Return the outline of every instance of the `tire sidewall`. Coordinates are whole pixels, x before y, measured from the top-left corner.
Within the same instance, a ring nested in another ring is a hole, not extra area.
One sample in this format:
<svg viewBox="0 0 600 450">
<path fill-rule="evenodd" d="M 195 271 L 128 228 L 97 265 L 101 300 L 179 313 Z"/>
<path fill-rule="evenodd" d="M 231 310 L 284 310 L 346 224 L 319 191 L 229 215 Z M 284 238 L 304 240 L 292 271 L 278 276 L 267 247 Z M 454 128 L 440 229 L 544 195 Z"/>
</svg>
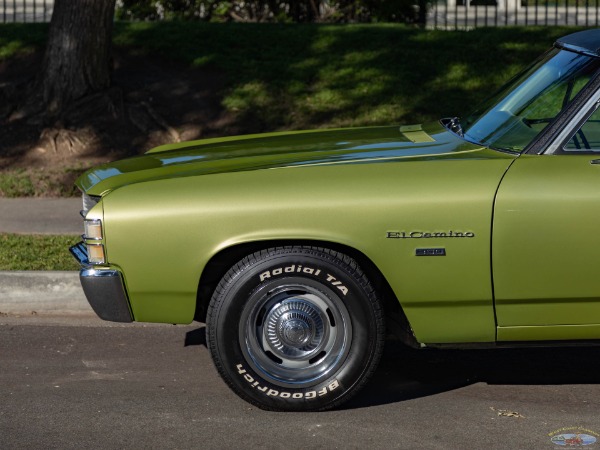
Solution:
<svg viewBox="0 0 600 450">
<path fill-rule="evenodd" d="M 377 337 L 377 320 L 371 301 L 368 286 L 363 285 L 360 278 L 355 276 L 351 267 L 333 256 L 315 251 L 285 251 L 272 254 L 251 262 L 229 279 L 217 300 L 213 329 L 208 332 L 214 340 L 213 358 L 218 359 L 227 382 L 245 399 L 264 408 L 280 410 L 316 410 L 325 408 L 350 394 L 369 368 L 376 353 Z M 343 303 L 349 313 L 352 329 L 348 350 L 344 360 L 340 361 L 333 372 L 316 384 L 299 387 L 284 387 L 273 383 L 257 372 L 247 358 L 240 344 L 240 321 L 249 299 L 259 290 L 285 284 L 292 276 L 297 284 L 298 279 L 307 279 L 312 286 L 321 285 L 323 291 L 332 290 Z M 296 269 L 301 266 L 301 271 L 284 271 L 292 266 Z"/>
</svg>

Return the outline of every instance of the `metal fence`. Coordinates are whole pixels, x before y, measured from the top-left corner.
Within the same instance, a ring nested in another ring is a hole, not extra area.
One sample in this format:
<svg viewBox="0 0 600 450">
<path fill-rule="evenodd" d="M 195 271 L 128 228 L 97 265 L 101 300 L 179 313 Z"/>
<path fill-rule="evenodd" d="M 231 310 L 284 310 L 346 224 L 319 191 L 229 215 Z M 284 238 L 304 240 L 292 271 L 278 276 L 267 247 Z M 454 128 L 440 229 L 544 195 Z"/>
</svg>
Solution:
<svg viewBox="0 0 600 450">
<path fill-rule="evenodd" d="M 585 26 L 598 26 L 600 15 L 600 0 L 458 0 L 439 0 L 431 5 L 427 18 L 427 26 L 431 28 L 454 29 L 461 29 L 487 26 L 530 25 L 538 25 L 551 26 L 562 25 Z"/>
<path fill-rule="evenodd" d="M 529 25 L 547 25 L 600 26 L 600 0 L 434 0 L 427 14 L 427 27 L 441 29 L 462 29 L 486 26 Z M 54 0 L 0 0 L 0 23 L 22 22 L 50 22 L 54 4 Z"/>
<path fill-rule="evenodd" d="M 50 22 L 54 4 L 54 0 L 0 0 L 0 22 L 4 23 L 19 22 L 17 23 L 32 22 Z"/>
</svg>

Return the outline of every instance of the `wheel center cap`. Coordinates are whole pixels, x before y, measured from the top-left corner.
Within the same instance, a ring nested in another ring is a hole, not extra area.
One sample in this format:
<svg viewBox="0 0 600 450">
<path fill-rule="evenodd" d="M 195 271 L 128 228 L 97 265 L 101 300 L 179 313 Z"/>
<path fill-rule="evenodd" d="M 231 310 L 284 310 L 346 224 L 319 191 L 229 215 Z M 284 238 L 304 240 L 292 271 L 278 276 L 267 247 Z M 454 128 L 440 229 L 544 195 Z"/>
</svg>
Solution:
<svg viewBox="0 0 600 450">
<path fill-rule="evenodd" d="M 320 312 L 318 308 L 310 302 L 300 298 L 294 297 L 277 304 L 266 316 L 264 334 L 265 340 L 273 353 L 279 358 L 300 359 L 308 357 L 323 344 L 325 336 L 325 326 L 324 313 Z"/>
<path fill-rule="evenodd" d="M 311 336 L 310 327 L 307 323 L 299 319 L 286 320 L 282 325 L 282 340 L 289 345 L 300 347 L 304 346 L 309 340 Z"/>
</svg>

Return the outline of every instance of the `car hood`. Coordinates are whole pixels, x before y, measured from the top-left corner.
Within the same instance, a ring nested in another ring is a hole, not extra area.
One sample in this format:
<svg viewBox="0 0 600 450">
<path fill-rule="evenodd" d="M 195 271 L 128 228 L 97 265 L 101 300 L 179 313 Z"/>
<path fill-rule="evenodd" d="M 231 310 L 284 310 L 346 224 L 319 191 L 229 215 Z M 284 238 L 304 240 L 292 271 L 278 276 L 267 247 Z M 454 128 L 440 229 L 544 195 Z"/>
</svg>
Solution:
<svg viewBox="0 0 600 450">
<path fill-rule="evenodd" d="M 426 125 L 375 127 L 275 133 L 203 140 L 157 147 L 143 155 L 98 166 L 85 172 L 77 181 L 78 188 L 90 195 L 103 195 L 112 190 L 125 185 L 159 179 L 231 172 L 320 165 L 374 163 L 403 159 L 428 158 L 482 157 L 475 155 L 482 147 L 466 142 L 437 123 Z"/>
</svg>

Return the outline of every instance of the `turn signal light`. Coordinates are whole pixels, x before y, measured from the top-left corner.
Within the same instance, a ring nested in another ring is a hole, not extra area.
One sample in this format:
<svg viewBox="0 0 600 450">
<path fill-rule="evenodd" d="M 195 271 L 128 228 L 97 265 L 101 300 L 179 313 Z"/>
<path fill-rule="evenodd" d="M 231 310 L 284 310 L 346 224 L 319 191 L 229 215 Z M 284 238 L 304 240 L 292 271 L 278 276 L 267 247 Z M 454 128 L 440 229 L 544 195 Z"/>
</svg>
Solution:
<svg viewBox="0 0 600 450">
<path fill-rule="evenodd" d="M 91 264 L 104 264 L 106 261 L 104 250 L 104 246 L 101 244 L 86 244 L 87 248 L 88 258 L 88 262 Z"/>
</svg>

